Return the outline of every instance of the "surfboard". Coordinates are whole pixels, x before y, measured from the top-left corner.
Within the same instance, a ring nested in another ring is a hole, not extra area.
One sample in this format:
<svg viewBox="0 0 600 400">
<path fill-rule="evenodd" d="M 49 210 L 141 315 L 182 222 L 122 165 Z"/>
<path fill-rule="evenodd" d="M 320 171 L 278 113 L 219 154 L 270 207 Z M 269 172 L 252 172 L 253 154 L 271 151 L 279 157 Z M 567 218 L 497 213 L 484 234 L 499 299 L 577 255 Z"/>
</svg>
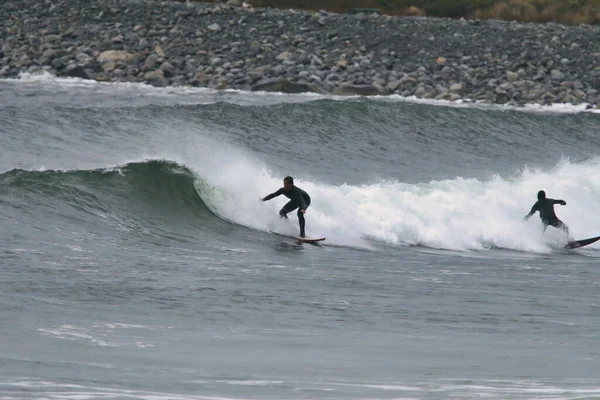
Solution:
<svg viewBox="0 0 600 400">
<path fill-rule="evenodd" d="M 324 241 L 326 238 L 324 237 L 320 238 L 302 237 L 298 237 L 297 239 L 302 242 L 307 243 L 315 243 L 320 241 Z"/>
<path fill-rule="evenodd" d="M 568 242 L 565 248 L 570 249 L 578 248 L 594 243 L 599 240 L 600 240 L 600 236 L 596 237 Z"/>
</svg>

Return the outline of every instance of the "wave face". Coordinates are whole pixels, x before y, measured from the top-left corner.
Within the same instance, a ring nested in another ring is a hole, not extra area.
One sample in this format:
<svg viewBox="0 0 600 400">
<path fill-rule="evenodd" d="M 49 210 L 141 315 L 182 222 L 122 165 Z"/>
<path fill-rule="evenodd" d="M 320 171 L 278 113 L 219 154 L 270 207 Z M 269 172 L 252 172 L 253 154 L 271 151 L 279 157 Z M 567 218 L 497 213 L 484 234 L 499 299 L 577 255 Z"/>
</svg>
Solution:
<svg viewBox="0 0 600 400">
<path fill-rule="evenodd" d="M 115 228 L 128 231 L 140 231 L 153 232 L 160 235 L 170 231 L 184 232 L 185 226 L 202 226 L 203 220 L 211 215 L 194 190 L 194 176 L 188 169 L 166 161 L 146 161 L 107 169 L 60 171 L 51 170 L 41 171 L 29 171 L 16 169 L 0 175 L 0 186 L 5 194 L 3 201 L 14 208 L 26 208 L 28 212 L 39 213 L 42 218 L 69 221 L 73 223 L 89 223 L 99 219 L 109 219 Z"/>
</svg>

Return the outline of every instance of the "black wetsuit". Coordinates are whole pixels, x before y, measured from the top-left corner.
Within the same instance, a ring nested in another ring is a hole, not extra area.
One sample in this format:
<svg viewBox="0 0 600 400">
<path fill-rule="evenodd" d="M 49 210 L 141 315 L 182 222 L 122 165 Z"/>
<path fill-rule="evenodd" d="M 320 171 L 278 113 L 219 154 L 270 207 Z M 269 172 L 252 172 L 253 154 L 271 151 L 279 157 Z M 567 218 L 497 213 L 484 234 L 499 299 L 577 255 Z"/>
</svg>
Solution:
<svg viewBox="0 0 600 400">
<path fill-rule="evenodd" d="M 293 186 L 288 192 L 283 188 L 281 188 L 275 192 L 264 197 L 263 201 L 269 200 L 282 194 L 289 198 L 291 200 L 283 206 L 279 213 L 281 217 L 287 218 L 287 214 L 297 208 L 299 209 L 297 213 L 300 227 L 300 236 L 305 236 L 305 223 L 304 214 L 300 211 L 307 209 L 311 202 L 310 196 L 303 190 L 296 186 Z"/>
<path fill-rule="evenodd" d="M 527 217 L 528 218 L 533 215 L 537 211 L 539 211 L 541 220 L 544 225 L 544 232 L 548 226 L 552 226 L 563 230 L 568 233 L 568 229 L 566 225 L 557 217 L 554 211 L 554 204 L 566 204 L 563 200 L 559 200 L 548 198 L 544 198 L 537 201 L 533 206 Z"/>
</svg>

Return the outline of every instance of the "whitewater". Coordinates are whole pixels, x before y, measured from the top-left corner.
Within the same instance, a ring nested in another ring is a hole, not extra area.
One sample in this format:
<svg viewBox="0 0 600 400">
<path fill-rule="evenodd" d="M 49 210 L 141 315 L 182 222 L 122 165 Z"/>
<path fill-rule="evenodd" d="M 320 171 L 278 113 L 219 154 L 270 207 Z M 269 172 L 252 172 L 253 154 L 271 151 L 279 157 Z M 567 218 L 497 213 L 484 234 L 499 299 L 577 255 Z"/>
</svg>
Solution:
<svg viewBox="0 0 600 400">
<path fill-rule="evenodd" d="M 524 222 L 539 189 L 568 204 L 554 209 L 576 240 L 600 235 L 600 126 L 597 114 L 581 107 L 566 106 L 514 108 L 387 97 L 365 99 L 317 95 L 291 95 L 89 82 L 35 74 L 0 82 L 0 137 L 1 312 L 0 398 L 179 398 L 183 399 L 414 398 L 590 399 L 600 396 L 600 382 L 595 373 L 600 367 L 598 243 L 576 250 L 564 250 L 568 236 L 551 227 L 544 234 L 538 215 Z M 286 174 L 313 199 L 306 214 L 307 234 L 327 237 L 320 247 L 300 244 L 292 238 L 299 232 L 295 211 L 282 221 L 277 212 L 289 200 L 282 196 L 263 203 L 259 199 L 279 189 Z"/>
</svg>

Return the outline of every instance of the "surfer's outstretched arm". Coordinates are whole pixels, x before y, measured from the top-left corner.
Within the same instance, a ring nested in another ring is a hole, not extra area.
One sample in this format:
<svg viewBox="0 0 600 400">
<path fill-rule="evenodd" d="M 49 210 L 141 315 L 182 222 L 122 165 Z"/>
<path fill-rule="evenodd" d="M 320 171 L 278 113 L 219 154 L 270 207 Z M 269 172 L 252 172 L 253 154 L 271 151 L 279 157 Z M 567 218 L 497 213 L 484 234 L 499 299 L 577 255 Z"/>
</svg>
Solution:
<svg viewBox="0 0 600 400">
<path fill-rule="evenodd" d="M 282 194 L 285 191 L 283 190 L 285 189 L 281 188 L 275 192 L 268 195 L 261 199 L 261 201 L 267 201 Z"/>
<path fill-rule="evenodd" d="M 559 204 L 565 206 L 566 204 L 567 203 L 563 200 L 559 199 L 553 199 L 552 202 L 554 204 Z"/>
<path fill-rule="evenodd" d="M 524 220 L 528 220 L 537 210 L 537 207 L 538 203 L 535 203 L 528 214 L 524 217 Z"/>
</svg>

